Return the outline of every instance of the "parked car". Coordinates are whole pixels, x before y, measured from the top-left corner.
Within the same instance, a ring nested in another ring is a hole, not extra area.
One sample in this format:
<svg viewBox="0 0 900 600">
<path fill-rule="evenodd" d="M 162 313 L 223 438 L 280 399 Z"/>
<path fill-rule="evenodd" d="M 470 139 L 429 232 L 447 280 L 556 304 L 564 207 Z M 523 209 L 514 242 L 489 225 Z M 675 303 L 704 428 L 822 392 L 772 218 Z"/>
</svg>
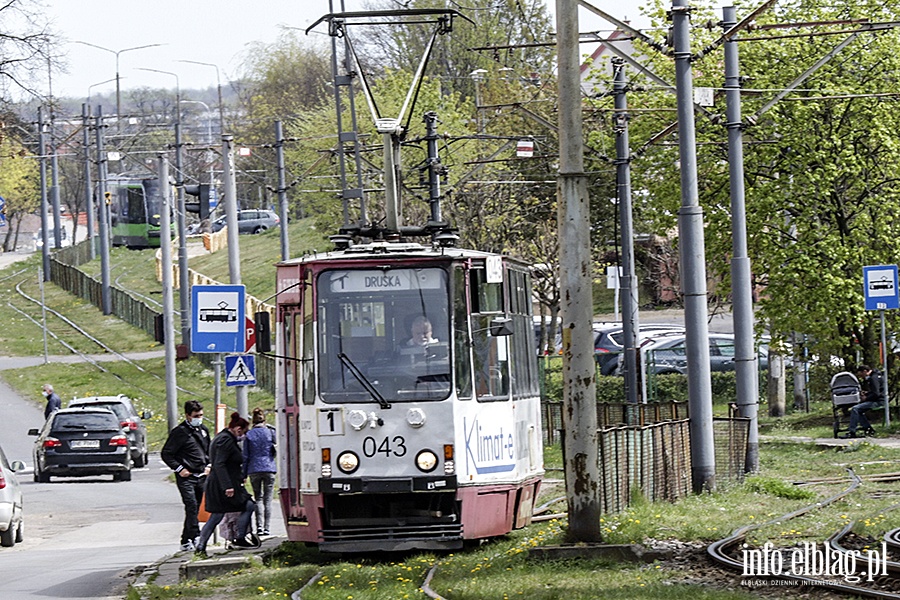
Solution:
<svg viewBox="0 0 900 600">
<path fill-rule="evenodd" d="M 38 482 L 49 482 L 51 476 L 68 476 L 75 477 L 111 474 L 116 481 L 131 481 L 131 458 L 128 438 L 115 413 L 105 408 L 65 408 L 50 415 L 42 429 L 30 429 L 28 434 L 37 436 L 34 447 L 34 480 Z"/>
<path fill-rule="evenodd" d="M 238 211 L 238 230 L 239 234 L 257 234 L 280 225 L 280 219 L 276 213 L 270 210 L 261 210 L 253 209 L 251 210 L 242 210 Z M 226 215 L 222 215 L 213 221 L 211 225 L 211 232 L 217 232 L 226 226 Z"/>
<path fill-rule="evenodd" d="M 41 229 L 33 233 L 33 242 L 34 251 L 40 251 L 43 247 L 43 230 Z M 72 245 L 68 238 L 67 229 L 64 225 L 60 230 L 61 245 L 58 247 L 66 247 Z M 56 226 L 51 223 L 51 227 L 49 230 L 48 237 L 50 248 L 57 248 L 55 240 L 56 230 Z"/>
<path fill-rule="evenodd" d="M 622 323 L 612 323 L 594 324 L 595 339 L 594 346 L 595 358 L 600 370 L 601 375 L 615 375 L 619 370 L 624 344 L 624 332 Z M 656 324 L 638 325 L 638 343 L 650 337 L 661 333 L 674 332 L 684 332 L 684 328 L 678 325 Z"/>
<path fill-rule="evenodd" d="M 76 398 L 69 402 L 69 408 L 106 408 L 115 413 L 128 437 L 132 459 L 136 468 L 141 468 L 147 465 L 148 459 L 148 446 L 146 426 L 144 420 L 152 417 L 151 411 L 145 411 L 138 413 L 130 399 L 124 395 L 120 394 L 116 396 L 96 396 L 80 398 Z"/>
<path fill-rule="evenodd" d="M 10 547 L 19 542 L 23 541 L 24 518 L 23 513 L 23 496 L 16 472 L 25 469 L 25 464 L 20 461 L 9 462 L 1 447 L 0 449 L 0 546 Z"/>
</svg>

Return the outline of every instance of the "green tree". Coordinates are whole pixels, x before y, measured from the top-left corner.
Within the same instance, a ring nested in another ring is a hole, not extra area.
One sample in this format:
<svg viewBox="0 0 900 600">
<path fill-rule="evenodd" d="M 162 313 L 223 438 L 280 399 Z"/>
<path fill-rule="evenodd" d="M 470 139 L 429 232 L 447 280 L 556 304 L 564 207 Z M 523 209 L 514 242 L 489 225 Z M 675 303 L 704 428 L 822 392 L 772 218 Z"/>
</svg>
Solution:
<svg viewBox="0 0 900 600">
<path fill-rule="evenodd" d="M 22 218 L 38 210 L 40 197 L 38 169 L 37 161 L 13 138 L 3 137 L 0 141 L 0 194 L 5 200 L 4 214 L 7 220 L 7 225 L 3 234 L 3 251 L 14 251 L 17 245 Z"/>
</svg>

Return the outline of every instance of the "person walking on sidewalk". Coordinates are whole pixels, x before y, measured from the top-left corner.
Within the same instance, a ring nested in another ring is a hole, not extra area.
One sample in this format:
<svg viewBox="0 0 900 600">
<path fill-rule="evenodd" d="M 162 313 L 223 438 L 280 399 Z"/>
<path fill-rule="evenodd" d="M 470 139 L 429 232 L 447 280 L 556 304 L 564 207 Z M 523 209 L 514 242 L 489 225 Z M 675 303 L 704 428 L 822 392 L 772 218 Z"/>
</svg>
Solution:
<svg viewBox="0 0 900 600">
<path fill-rule="evenodd" d="M 853 438 L 859 436 L 857 429 L 861 429 L 864 435 L 875 435 L 875 432 L 867 418 L 865 413 L 870 410 L 884 407 L 884 385 L 881 373 L 864 364 L 857 366 L 857 374 L 863 389 L 863 401 L 853 406 L 850 410 L 850 421 L 848 427 L 848 437 Z"/>
<path fill-rule="evenodd" d="M 161 452 L 161 458 L 175 473 L 177 486 L 184 505 L 185 514 L 181 538 L 181 551 L 191 551 L 195 550 L 195 541 L 200 533 L 198 513 L 203 494 L 205 481 L 209 471 L 210 461 L 209 457 L 210 437 L 208 429 L 203 425 L 203 407 L 197 400 L 189 400 L 184 403 L 185 420 L 171 430 Z"/>
<path fill-rule="evenodd" d="M 249 477 L 255 501 L 257 505 L 256 515 L 257 535 L 270 535 L 271 504 L 275 478 L 276 468 L 275 458 L 276 454 L 276 442 L 275 429 L 266 424 L 266 416 L 263 408 L 257 407 L 252 412 L 252 420 L 253 426 L 246 435 L 243 446 L 243 469 L 244 475 Z"/>
<path fill-rule="evenodd" d="M 61 398 L 55 393 L 52 385 L 48 383 L 43 385 L 42 391 L 43 395 L 46 399 L 46 404 L 44 413 L 45 421 L 53 413 L 61 409 Z"/>
<path fill-rule="evenodd" d="M 243 455 L 238 443 L 244 436 L 249 427 L 249 422 L 234 411 L 227 427 L 216 435 L 210 446 L 211 469 L 206 488 L 206 508 L 210 515 L 199 536 L 194 553 L 205 556 L 207 543 L 226 513 L 240 511 L 236 535 L 231 541 L 232 545 L 239 548 L 258 547 L 260 543 L 256 534 L 248 534 L 251 519 L 256 509 L 256 505 L 245 488 L 242 471 Z"/>
</svg>

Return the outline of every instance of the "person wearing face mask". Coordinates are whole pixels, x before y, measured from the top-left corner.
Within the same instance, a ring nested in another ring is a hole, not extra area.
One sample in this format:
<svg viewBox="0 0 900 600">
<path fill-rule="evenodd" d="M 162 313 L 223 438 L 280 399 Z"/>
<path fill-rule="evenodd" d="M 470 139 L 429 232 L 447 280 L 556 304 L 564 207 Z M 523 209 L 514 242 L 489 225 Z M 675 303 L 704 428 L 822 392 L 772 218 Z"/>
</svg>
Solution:
<svg viewBox="0 0 900 600">
<path fill-rule="evenodd" d="M 236 535 L 231 541 L 232 546 L 239 548 L 257 547 L 261 544 L 257 535 L 249 533 L 252 516 L 256 510 L 256 505 L 244 485 L 244 479 L 242 471 L 243 461 L 243 454 L 238 442 L 242 440 L 249 427 L 249 422 L 234 411 L 231 416 L 228 426 L 217 434 L 211 443 L 210 450 L 211 469 L 206 488 L 205 506 L 210 515 L 199 535 L 195 551 L 199 556 L 205 556 L 207 542 L 226 513 L 240 511 L 237 523 Z"/>
<path fill-rule="evenodd" d="M 181 537 L 181 551 L 194 551 L 195 541 L 200 534 L 198 519 L 198 512 L 203 493 L 205 481 L 210 469 L 210 437 L 208 429 L 203 425 L 203 407 L 197 400 L 188 400 L 184 404 L 185 420 L 171 430 L 161 452 L 161 457 L 165 464 L 175 472 L 176 484 L 186 511 Z"/>
<path fill-rule="evenodd" d="M 55 393 L 52 385 L 48 383 L 43 385 L 43 395 L 47 400 L 44 413 L 45 420 L 54 412 L 58 411 L 61 407 L 61 398 Z"/>
</svg>

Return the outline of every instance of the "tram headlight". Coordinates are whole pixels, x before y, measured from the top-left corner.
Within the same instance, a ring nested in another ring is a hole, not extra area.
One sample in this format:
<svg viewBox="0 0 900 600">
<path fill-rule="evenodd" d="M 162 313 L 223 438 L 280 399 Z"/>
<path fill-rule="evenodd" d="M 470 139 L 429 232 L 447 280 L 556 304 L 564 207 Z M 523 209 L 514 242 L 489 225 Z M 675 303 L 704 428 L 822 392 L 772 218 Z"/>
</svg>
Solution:
<svg viewBox="0 0 900 600">
<path fill-rule="evenodd" d="M 344 474 L 350 474 L 357 470 L 359 466 L 359 459 L 357 455 L 350 451 L 339 454 L 337 462 L 338 467 Z"/>
<path fill-rule="evenodd" d="M 350 425 L 354 430 L 358 431 L 362 429 L 366 425 L 368 418 L 365 412 L 360 410 L 351 410 L 348 414 L 347 420 Z"/>
<path fill-rule="evenodd" d="M 425 424 L 426 418 L 425 414 L 423 410 L 419 408 L 411 408 L 407 411 L 406 418 L 409 425 L 415 428 L 421 427 Z"/>
<path fill-rule="evenodd" d="M 421 450 L 416 457 L 416 465 L 422 472 L 431 472 L 436 468 L 438 460 L 436 455 L 431 450 Z"/>
</svg>

